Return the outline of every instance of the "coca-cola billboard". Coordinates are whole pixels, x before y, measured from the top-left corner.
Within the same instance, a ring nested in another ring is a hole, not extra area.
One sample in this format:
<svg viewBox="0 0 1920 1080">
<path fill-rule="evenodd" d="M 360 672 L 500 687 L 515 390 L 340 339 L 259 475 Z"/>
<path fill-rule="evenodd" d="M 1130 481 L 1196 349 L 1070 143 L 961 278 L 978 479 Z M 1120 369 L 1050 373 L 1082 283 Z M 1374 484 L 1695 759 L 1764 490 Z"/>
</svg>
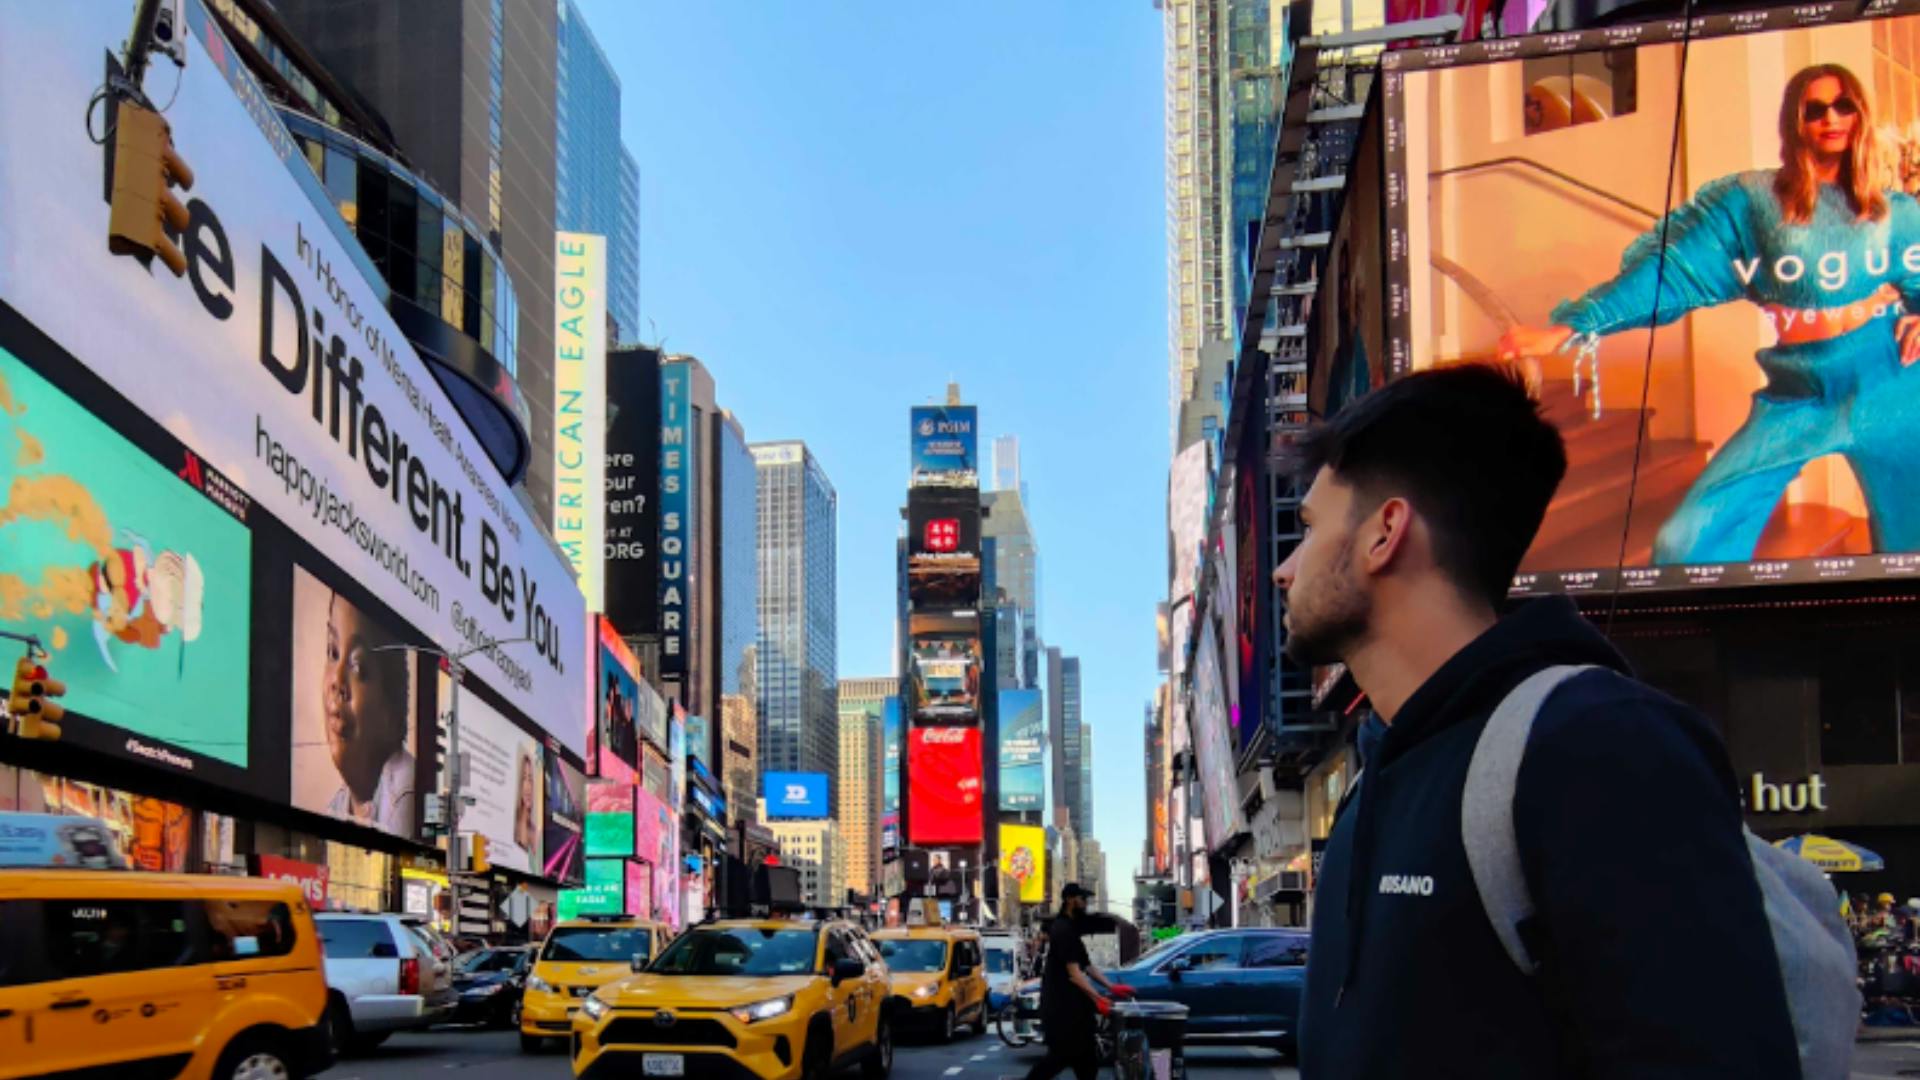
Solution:
<svg viewBox="0 0 1920 1080">
<path fill-rule="evenodd" d="M 984 840 L 984 790 L 980 730 L 975 727 L 914 727 L 908 734 L 908 809 L 909 843 L 915 846 L 976 845 Z"/>
<path fill-rule="evenodd" d="M 300 887 L 310 907 L 316 910 L 325 909 L 327 901 L 329 870 L 327 866 L 271 855 L 251 855 L 249 859 L 252 876 L 291 883 Z"/>
</svg>

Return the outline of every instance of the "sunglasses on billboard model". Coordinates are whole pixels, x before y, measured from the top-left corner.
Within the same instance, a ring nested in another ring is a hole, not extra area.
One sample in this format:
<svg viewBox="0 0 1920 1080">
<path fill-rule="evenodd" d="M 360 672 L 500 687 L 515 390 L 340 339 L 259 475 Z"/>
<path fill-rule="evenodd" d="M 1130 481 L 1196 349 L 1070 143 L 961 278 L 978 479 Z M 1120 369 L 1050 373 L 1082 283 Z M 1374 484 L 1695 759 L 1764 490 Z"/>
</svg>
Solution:
<svg viewBox="0 0 1920 1080">
<path fill-rule="evenodd" d="M 1802 114 L 1803 122 L 1808 123 L 1818 122 L 1831 111 L 1841 117 L 1848 118 L 1857 115 L 1859 111 L 1857 103 L 1849 97 L 1840 97 L 1831 102 L 1810 101 L 1803 103 Z"/>
</svg>

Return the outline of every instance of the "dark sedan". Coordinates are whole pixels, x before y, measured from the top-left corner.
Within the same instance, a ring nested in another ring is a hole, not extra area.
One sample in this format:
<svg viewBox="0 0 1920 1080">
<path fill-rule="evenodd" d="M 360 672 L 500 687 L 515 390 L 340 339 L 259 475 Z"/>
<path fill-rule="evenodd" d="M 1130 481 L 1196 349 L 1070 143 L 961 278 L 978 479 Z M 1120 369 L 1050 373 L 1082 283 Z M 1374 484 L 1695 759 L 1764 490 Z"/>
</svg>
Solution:
<svg viewBox="0 0 1920 1080">
<path fill-rule="evenodd" d="M 518 1027 L 520 1004 L 526 977 L 530 969 L 534 951 L 530 946 L 485 948 L 462 958 L 454 976 L 454 986 L 459 1000 L 452 1021 L 458 1023 L 478 1023 L 493 1027 Z"/>
<path fill-rule="evenodd" d="M 1294 1052 L 1309 939 L 1305 930 L 1277 928 L 1241 928 L 1188 934 L 1165 942 L 1109 976 L 1136 989 L 1141 1000 L 1178 1002 L 1189 1007 L 1187 1038 L 1189 1044 L 1240 1044 L 1272 1047 L 1290 1055 Z"/>
</svg>

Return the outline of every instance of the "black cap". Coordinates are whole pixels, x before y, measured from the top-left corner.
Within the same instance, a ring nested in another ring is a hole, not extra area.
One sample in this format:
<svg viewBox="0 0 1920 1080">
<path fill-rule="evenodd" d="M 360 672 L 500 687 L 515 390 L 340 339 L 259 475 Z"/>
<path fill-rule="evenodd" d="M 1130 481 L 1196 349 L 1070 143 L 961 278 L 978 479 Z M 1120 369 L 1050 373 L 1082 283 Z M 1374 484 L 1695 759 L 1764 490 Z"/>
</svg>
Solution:
<svg viewBox="0 0 1920 1080">
<path fill-rule="evenodd" d="M 1096 894 L 1077 883 L 1068 883 L 1062 889 L 1061 896 L 1062 902 L 1078 897 L 1091 898 Z"/>
</svg>

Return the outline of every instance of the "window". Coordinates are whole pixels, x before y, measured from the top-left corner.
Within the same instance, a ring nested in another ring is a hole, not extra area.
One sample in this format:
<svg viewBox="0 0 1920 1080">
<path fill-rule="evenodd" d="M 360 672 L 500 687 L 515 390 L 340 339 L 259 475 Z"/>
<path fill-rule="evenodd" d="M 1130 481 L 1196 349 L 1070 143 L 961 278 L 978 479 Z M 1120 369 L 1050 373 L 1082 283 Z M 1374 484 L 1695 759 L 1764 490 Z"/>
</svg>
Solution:
<svg viewBox="0 0 1920 1080">
<path fill-rule="evenodd" d="M 330 959 L 366 959 L 397 956 L 397 947 L 386 922 L 370 919 L 330 919 L 317 922 L 324 949 L 325 956 Z"/>
<path fill-rule="evenodd" d="M 294 946 L 297 933 L 287 904 L 267 901 L 215 900 L 203 902 L 209 924 L 209 945 L 214 961 L 289 955 Z"/>
<path fill-rule="evenodd" d="M 1523 61 L 1523 78 L 1525 89 L 1521 103 L 1525 134 L 1533 135 L 1630 114 L 1637 110 L 1637 52 L 1631 47 L 1573 54 Z"/>
<path fill-rule="evenodd" d="M 1196 943 L 1180 955 L 1187 971 L 1197 971 L 1227 969 L 1241 966 L 1241 958 L 1244 935 L 1218 935 Z"/>
<path fill-rule="evenodd" d="M 1307 961 L 1309 938 L 1304 934 L 1260 934 L 1252 936 L 1248 944 L 1246 968 L 1270 968 L 1303 967 Z"/>
<path fill-rule="evenodd" d="M 828 932 L 825 957 L 825 966 L 830 973 L 840 960 L 851 958 L 851 951 L 848 946 L 843 932 L 837 929 Z"/>
<path fill-rule="evenodd" d="M 44 902 L 44 940 L 50 977 L 57 979 L 89 977 L 179 966 L 195 962 L 184 903 L 176 901 L 82 900 L 52 900 Z"/>
</svg>

